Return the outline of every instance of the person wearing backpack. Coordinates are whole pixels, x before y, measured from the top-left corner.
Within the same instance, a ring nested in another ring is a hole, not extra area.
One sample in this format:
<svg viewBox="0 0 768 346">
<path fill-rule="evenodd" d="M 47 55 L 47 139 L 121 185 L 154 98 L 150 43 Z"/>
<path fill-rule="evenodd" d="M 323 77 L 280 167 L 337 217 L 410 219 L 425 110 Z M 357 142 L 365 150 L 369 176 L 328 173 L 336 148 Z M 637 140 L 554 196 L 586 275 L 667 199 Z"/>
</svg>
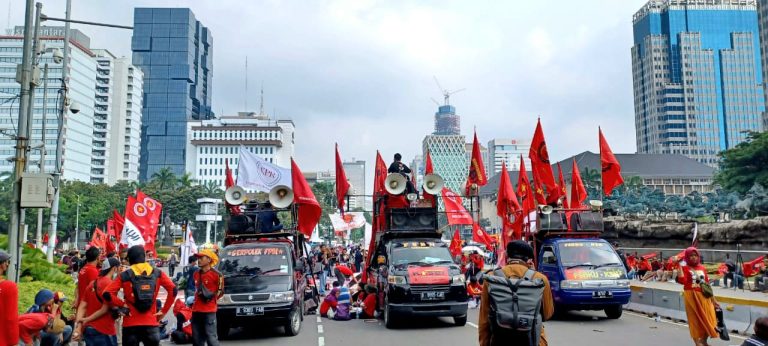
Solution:
<svg viewBox="0 0 768 346">
<path fill-rule="evenodd" d="M 213 268 L 219 261 L 218 255 L 209 249 L 205 249 L 196 254 L 200 268 L 194 273 L 194 280 L 196 289 L 194 302 L 192 306 L 192 314 L 191 318 L 192 326 L 192 341 L 195 346 L 202 345 L 219 346 L 216 323 L 217 301 L 223 294 L 224 283 L 222 274 Z"/>
<path fill-rule="evenodd" d="M 533 249 L 526 241 L 519 240 L 508 243 L 506 247 L 506 253 L 507 261 L 505 266 L 490 273 L 484 277 L 483 289 L 481 294 L 478 329 L 480 346 L 506 345 L 511 344 L 522 346 L 546 346 L 547 342 L 544 333 L 543 322 L 551 318 L 554 312 L 554 303 L 548 280 L 544 275 L 532 269 L 533 265 Z"/>
<path fill-rule="evenodd" d="M 159 321 L 168 313 L 177 295 L 177 288 L 167 274 L 153 267 L 147 263 L 144 247 L 139 244 L 128 249 L 127 257 L 131 267 L 123 272 L 102 292 L 102 297 L 113 306 L 127 308 L 128 314 L 123 317 L 122 346 L 138 346 L 140 342 L 147 346 L 158 346 L 160 341 Z M 161 311 L 157 311 L 156 301 L 161 286 L 167 291 L 167 297 Z M 121 289 L 126 300 L 121 299 L 118 295 Z"/>
</svg>

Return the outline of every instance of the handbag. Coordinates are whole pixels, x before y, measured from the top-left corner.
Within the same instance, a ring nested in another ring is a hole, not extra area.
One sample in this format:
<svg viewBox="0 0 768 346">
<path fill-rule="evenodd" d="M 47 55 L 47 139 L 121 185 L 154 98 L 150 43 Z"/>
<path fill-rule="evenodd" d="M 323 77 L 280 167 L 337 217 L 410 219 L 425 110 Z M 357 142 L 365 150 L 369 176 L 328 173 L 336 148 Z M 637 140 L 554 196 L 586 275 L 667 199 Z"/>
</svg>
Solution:
<svg viewBox="0 0 768 346">
<path fill-rule="evenodd" d="M 711 298 L 715 295 L 711 286 L 708 282 L 701 282 L 699 285 L 702 293 L 705 298 Z"/>
<path fill-rule="evenodd" d="M 715 307 L 715 311 L 717 320 L 717 324 L 716 329 L 719 335 L 720 339 L 725 341 L 729 341 L 730 339 L 728 332 L 728 330 L 724 322 L 723 312 L 721 308 L 717 307 Z"/>
</svg>

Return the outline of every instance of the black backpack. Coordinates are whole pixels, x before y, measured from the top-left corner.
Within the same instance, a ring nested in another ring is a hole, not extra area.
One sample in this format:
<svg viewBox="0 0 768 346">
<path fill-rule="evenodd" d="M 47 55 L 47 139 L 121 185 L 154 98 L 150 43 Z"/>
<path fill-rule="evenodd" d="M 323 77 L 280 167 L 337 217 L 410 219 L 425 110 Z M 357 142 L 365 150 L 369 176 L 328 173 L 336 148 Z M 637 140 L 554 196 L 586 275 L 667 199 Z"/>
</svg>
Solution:
<svg viewBox="0 0 768 346">
<path fill-rule="evenodd" d="M 149 311 L 152 307 L 156 305 L 155 296 L 158 281 L 161 271 L 153 267 L 152 273 L 147 276 L 144 272 L 140 275 L 135 274 L 132 269 L 127 270 L 121 273 L 121 280 L 124 282 L 131 282 L 132 290 L 134 301 L 133 305 L 137 311 L 142 312 Z"/>
<path fill-rule="evenodd" d="M 497 269 L 494 274 L 484 276 L 484 280 L 490 284 L 488 293 L 490 305 L 489 318 L 491 322 L 491 329 L 496 340 L 515 341 L 515 345 L 528 345 L 533 346 L 538 345 L 538 341 L 541 334 L 541 328 L 543 324 L 541 313 L 542 301 L 545 285 L 543 279 L 533 279 L 535 271 L 528 269 L 523 278 L 507 278 L 502 269 Z"/>
</svg>

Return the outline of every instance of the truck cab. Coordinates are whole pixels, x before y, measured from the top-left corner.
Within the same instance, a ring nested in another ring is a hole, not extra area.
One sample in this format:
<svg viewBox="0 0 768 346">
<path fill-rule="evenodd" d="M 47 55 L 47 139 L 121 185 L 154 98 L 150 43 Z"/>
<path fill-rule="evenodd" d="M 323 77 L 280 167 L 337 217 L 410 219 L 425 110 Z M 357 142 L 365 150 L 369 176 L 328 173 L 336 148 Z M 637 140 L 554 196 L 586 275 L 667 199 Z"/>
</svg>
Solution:
<svg viewBox="0 0 768 346">
<path fill-rule="evenodd" d="M 304 308 L 303 303 L 304 291 L 307 284 L 302 263 L 297 258 L 292 242 L 286 239 L 270 238 L 261 239 L 228 245 L 221 250 L 218 268 L 224 278 L 224 295 L 218 300 L 217 322 L 219 338 L 227 338 L 230 328 L 269 324 L 283 326 L 286 336 L 296 336 L 300 331 Z"/>
</svg>

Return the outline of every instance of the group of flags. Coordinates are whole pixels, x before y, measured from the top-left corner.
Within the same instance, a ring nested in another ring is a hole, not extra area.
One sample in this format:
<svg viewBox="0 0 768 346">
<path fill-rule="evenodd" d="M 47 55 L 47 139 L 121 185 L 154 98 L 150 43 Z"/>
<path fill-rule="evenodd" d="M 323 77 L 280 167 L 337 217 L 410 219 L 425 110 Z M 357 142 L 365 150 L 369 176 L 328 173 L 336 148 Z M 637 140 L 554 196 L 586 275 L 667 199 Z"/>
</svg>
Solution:
<svg viewBox="0 0 768 346">
<path fill-rule="evenodd" d="M 120 214 L 117 210 L 113 210 L 112 215 L 106 222 L 106 232 L 98 227 L 94 229 L 91 239 L 88 245 L 100 248 L 106 252 L 115 252 L 120 248 L 130 247 L 136 245 L 143 245 L 146 250 L 155 254 L 155 241 L 160 218 L 162 213 L 162 204 L 138 189 L 135 196 L 128 196 L 124 216 Z"/>
</svg>

